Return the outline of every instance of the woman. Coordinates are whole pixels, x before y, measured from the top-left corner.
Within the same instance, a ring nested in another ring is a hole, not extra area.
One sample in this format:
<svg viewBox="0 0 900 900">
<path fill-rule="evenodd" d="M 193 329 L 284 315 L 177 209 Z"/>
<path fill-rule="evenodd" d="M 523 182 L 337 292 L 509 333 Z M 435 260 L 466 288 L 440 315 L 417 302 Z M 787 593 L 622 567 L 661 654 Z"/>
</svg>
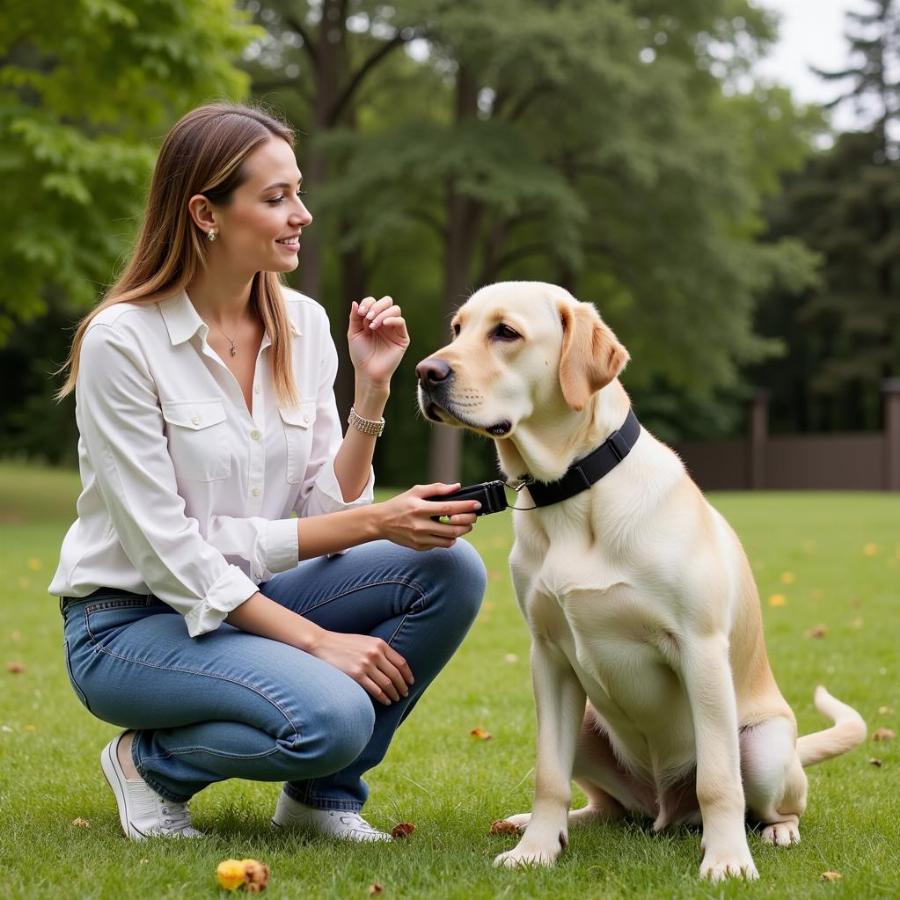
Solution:
<svg viewBox="0 0 900 900">
<path fill-rule="evenodd" d="M 62 396 L 75 390 L 83 491 L 49 591 L 61 598 L 67 667 L 76 694 L 93 715 L 127 729 L 104 748 L 100 758 L 126 837 L 196 836 L 186 803 L 199 789 L 229 777 L 286 781 L 272 822 L 356 841 L 389 840 L 359 815 L 368 793 L 361 776 L 383 758 L 395 730 L 459 644 L 477 613 L 485 583 L 483 564 L 469 545 L 456 539 L 472 530 L 477 503 L 423 500 L 457 485 L 418 486 L 388 501 L 373 505 L 371 462 L 392 375 L 410 342 L 401 310 L 389 297 L 352 304 L 348 337 L 355 378 L 355 404 L 342 439 L 332 388 L 338 362 L 325 313 L 313 300 L 282 287 L 278 274 L 297 268 L 301 231 L 313 221 L 302 200 L 291 131 L 283 124 L 253 108 L 219 104 L 196 109 L 177 122 L 161 148 L 136 249 L 121 278 L 76 332 Z"/>
</svg>

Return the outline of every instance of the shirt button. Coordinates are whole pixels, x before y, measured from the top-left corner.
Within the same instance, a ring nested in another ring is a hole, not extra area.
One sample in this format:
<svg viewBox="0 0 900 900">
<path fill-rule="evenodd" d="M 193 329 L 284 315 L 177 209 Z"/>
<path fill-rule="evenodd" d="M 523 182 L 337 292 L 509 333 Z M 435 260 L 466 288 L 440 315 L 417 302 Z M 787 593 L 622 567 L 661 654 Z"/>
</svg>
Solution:
<svg viewBox="0 0 900 900">
<path fill-rule="evenodd" d="M 258 383 L 254 388 L 254 393 L 258 395 L 261 391 L 261 387 Z"/>
<path fill-rule="evenodd" d="M 256 487 L 251 490 L 251 496 L 256 497 L 260 496 L 261 490 L 257 487 Z"/>
<path fill-rule="evenodd" d="M 301 420 L 304 425 L 307 425 L 309 422 L 309 417 L 305 415 L 304 415 Z"/>
<path fill-rule="evenodd" d="M 191 421 L 195 426 L 200 424 L 201 422 L 201 417 L 199 416 L 194 416 Z"/>
<path fill-rule="evenodd" d="M 258 441 L 261 437 L 261 432 L 257 430 L 255 430 L 250 433 L 251 440 Z"/>
</svg>

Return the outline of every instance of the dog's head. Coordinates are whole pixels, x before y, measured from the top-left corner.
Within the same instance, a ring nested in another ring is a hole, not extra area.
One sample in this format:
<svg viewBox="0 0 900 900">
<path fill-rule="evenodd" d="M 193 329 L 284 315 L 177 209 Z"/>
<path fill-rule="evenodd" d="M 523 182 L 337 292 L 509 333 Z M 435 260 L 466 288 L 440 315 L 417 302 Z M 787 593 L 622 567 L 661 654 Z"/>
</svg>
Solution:
<svg viewBox="0 0 900 900">
<path fill-rule="evenodd" d="M 457 311 L 451 323 L 453 341 L 417 365 L 419 405 L 425 416 L 433 421 L 463 427 L 492 438 L 509 438 L 522 422 L 536 418 L 554 419 L 561 411 L 583 410 L 592 396 L 616 378 L 628 360 L 628 354 L 591 304 L 579 302 L 562 288 L 539 282 L 503 282 L 480 289 Z"/>
</svg>

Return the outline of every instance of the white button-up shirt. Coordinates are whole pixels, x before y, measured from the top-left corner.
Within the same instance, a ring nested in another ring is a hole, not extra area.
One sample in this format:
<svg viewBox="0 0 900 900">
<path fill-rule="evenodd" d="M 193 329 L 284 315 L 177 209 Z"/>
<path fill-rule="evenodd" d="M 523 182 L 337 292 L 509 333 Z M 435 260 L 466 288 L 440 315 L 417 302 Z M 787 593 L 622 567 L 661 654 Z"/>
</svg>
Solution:
<svg viewBox="0 0 900 900">
<path fill-rule="evenodd" d="M 324 514 L 372 502 L 374 474 L 357 500 L 345 503 L 332 464 L 342 438 L 333 392 L 338 360 L 324 309 L 312 299 L 285 288 L 284 295 L 293 333 L 292 364 L 300 403 L 291 409 L 278 407 L 269 359 L 270 335 L 264 335 L 255 365 L 251 412 L 236 379 L 207 342 L 208 329 L 184 292 L 159 303 L 111 305 L 94 318 L 84 336 L 75 393 L 79 461 L 83 490 L 77 502 L 77 518 L 63 541 L 60 563 L 48 591 L 57 596 L 84 597 L 102 586 L 155 595 L 184 615 L 191 637 L 216 629 L 228 613 L 255 593 L 259 583 L 298 564 L 297 516 Z"/>
</svg>

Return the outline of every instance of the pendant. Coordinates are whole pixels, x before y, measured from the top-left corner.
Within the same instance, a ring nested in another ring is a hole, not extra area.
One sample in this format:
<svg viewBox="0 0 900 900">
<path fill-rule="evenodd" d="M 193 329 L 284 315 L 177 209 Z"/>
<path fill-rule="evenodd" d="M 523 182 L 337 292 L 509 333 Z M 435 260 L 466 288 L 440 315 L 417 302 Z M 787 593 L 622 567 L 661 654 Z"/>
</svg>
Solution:
<svg viewBox="0 0 900 900">
<path fill-rule="evenodd" d="M 231 343 L 230 350 L 230 354 L 233 358 L 237 355 L 237 351 L 234 343 Z"/>
</svg>

